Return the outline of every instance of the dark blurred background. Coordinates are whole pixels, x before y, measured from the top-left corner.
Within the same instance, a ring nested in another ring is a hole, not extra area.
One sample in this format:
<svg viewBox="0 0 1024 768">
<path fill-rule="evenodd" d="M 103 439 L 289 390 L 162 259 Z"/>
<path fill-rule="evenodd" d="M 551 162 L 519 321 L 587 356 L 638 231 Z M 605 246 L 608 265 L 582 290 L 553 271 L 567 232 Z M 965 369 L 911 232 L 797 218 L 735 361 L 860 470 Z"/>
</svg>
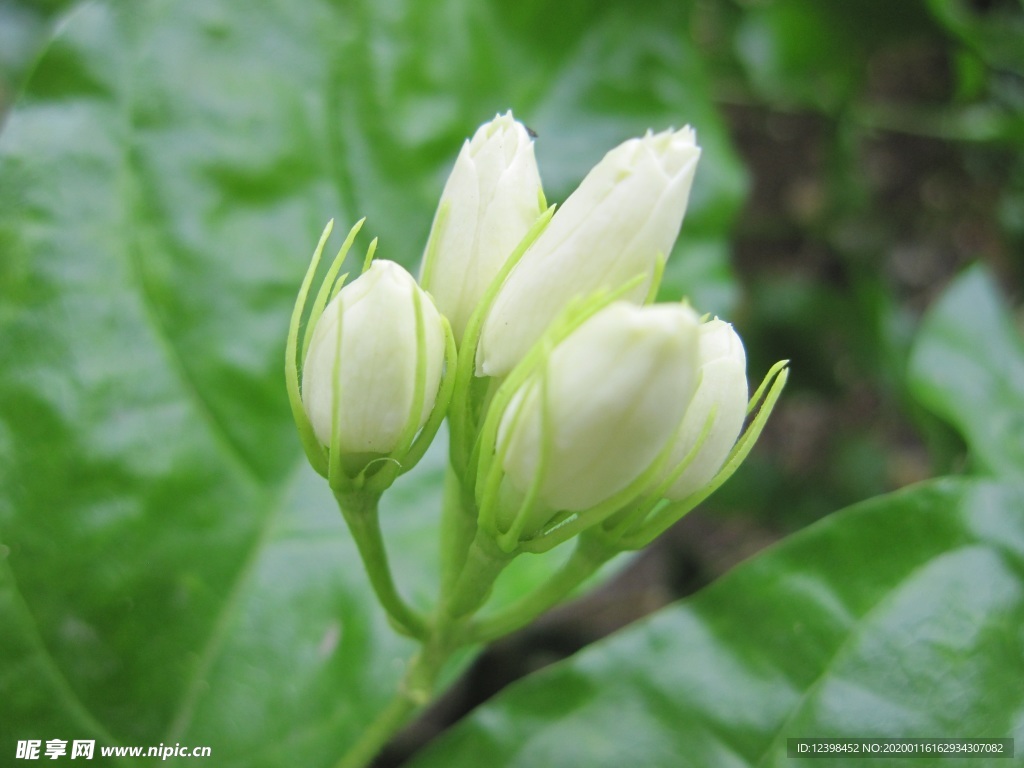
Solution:
<svg viewBox="0 0 1024 768">
<path fill-rule="evenodd" d="M 404 735 L 380 764 L 393 765 L 431 734 L 515 678 L 564 655 L 680 596 L 691 593 L 766 545 L 840 508 L 939 474 L 964 470 L 964 449 L 952 432 L 912 403 L 903 376 L 911 341 L 922 313 L 960 269 L 979 260 L 989 267 L 1013 306 L 1020 306 L 1024 269 L 1024 4 L 1019 0 L 694 0 L 679 4 L 692 42 L 703 57 L 714 99 L 748 174 L 748 193 L 731 238 L 732 264 L 740 289 L 732 318 L 747 345 L 752 378 L 782 357 L 793 360 L 790 384 L 753 455 L 730 483 L 644 554 L 620 577 L 584 600 L 564 607 L 485 653 L 459 685 Z M 62 0 L 0 0 L 0 115 L 8 109 L 41 46 L 69 3 Z M 524 16 L 541 12 L 537 3 L 525 2 L 515 13 Z"/>
</svg>

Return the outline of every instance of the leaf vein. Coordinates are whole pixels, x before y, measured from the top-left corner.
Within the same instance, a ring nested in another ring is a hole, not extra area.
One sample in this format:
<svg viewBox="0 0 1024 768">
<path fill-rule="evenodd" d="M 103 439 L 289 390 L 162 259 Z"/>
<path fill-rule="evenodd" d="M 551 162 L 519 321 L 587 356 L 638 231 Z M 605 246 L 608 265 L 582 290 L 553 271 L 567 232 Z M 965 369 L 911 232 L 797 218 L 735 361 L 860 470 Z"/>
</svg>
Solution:
<svg viewBox="0 0 1024 768">
<path fill-rule="evenodd" d="M 844 638 L 837 646 L 812 683 L 806 687 L 792 707 L 789 714 L 781 723 L 756 764 L 759 768 L 766 765 L 766 762 L 785 737 L 787 727 L 821 687 L 846 650 L 862 635 L 871 618 L 893 600 L 901 591 L 904 585 L 910 582 L 922 571 L 929 567 L 934 558 L 930 558 L 912 568 L 895 586 L 883 592 L 878 600 L 859 616 L 855 618 Z M 947 554 L 951 549 L 942 554 Z"/>
<path fill-rule="evenodd" d="M 162 739 L 162 743 L 172 743 L 180 741 L 190 724 L 206 686 L 206 678 L 225 643 L 239 604 L 242 600 L 244 590 L 251 578 L 262 554 L 271 541 L 275 523 L 280 516 L 294 477 L 305 463 L 303 458 L 289 474 L 289 482 L 283 483 L 278 496 L 274 499 L 260 524 L 260 528 L 230 588 L 213 624 L 213 628 L 203 645 L 181 699 Z"/>
<path fill-rule="evenodd" d="M 24 636 L 36 650 L 39 663 L 58 699 L 67 709 L 78 724 L 92 734 L 103 740 L 106 745 L 117 746 L 121 744 L 101 723 L 78 696 L 67 678 L 63 673 L 41 634 L 39 626 L 21 590 L 8 557 L 0 557 L 3 564 L 0 574 L 0 581 L 7 581 L 10 587 L 16 620 L 20 625 Z"/>
</svg>

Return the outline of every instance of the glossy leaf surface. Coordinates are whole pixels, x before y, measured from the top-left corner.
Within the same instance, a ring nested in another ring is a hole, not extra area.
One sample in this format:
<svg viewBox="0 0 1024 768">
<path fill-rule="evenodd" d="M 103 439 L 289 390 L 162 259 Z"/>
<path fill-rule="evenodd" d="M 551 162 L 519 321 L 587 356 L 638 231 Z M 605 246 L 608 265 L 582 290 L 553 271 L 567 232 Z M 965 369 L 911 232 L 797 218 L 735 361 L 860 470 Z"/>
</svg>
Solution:
<svg viewBox="0 0 1024 768">
<path fill-rule="evenodd" d="M 380 256 L 416 265 L 445 175 L 464 137 L 496 112 L 511 107 L 539 133 L 538 149 L 550 199 L 559 201 L 610 146 L 648 128 L 693 122 L 700 130 L 706 156 L 684 234 L 704 256 L 673 288 L 720 312 L 731 297 L 723 234 L 737 206 L 742 179 L 690 48 L 680 45 L 682 22 L 667 2 L 634 14 L 571 3 L 555 22 L 538 8 L 469 2 L 262 2 L 142 0 L 75 4 L 31 69 L 22 61 L 26 86 L 0 133 L 0 699 L 0 762 L 12 758 L 16 739 L 92 738 L 99 744 L 210 744 L 219 766 L 330 765 L 390 695 L 413 647 L 386 627 L 325 484 L 304 465 L 284 394 L 282 362 L 290 307 L 319 232 L 331 216 L 343 227 L 365 214 L 368 233 L 381 235 Z M 399 581 L 414 603 L 426 605 L 436 579 L 437 518 L 444 452 L 442 445 L 385 502 L 384 525 Z M 531 558 L 499 584 L 498 601 L 518 595 L 552 566 Z"/>
<path fill-rule="evenodd" d="M 942 480 L 866 502 L 822 521 L 734 570 L 694 598 L 682 602 L 518 684 L 484 706 L 414 763 L 416 767 L 477 765 L 482 753 L 493 766 L 567 765 L 608 766 L 788 766 L 787 739 L 839 737 L 1014 737 L 1020 745 L 1024 732 L 1024 526 L 1022 489 L 977 480 Z M 971 766 L 1009 764 L 1013 761 L 969 758 L 956 761 Z M 828 765 L 863 765 L 863 758 L 835 758 Z M 877 759 L 872 765 L 904 765 L 900 760 Z"/>
<path fill-rule="evenodd" d="M 915 395 L 927 407 L 952 424 L 968 444 L 971 456 L 981 471 L 1008 477 L 1024 477 L 1024 342 L 991 276 L 979 266 L 962 274 L 949 288 L 926 316 L 911 358 L 909 380 Z"/>
</svg>

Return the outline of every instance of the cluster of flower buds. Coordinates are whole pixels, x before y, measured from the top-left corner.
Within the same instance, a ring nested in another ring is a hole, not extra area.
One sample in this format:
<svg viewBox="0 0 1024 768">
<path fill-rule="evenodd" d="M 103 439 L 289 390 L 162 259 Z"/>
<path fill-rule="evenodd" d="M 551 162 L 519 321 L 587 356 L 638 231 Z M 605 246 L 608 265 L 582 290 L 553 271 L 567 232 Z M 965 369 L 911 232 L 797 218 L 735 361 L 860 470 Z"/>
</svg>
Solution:
<svg viewBox="0 0 1024 768">
<path fill-rule="evenodd" d="M 686 303 L 654 303 L 662 271 L 681 228 L 700 152 L 690 127 L 630 139 L 606 154 L 556 212 L 546 205 L 529 132 L 508 112 L 483 125 L 462 148 L 443 192 L 426 247 L 419 284 L 398 264 L 366 257 L 363 274 L 347 285 L 337 275 L 359 225 L 349 235 L 310 309 L 301 346 L 298 333 L 327 232 L 321 240 L 296 305 L 288 351 L 288 377 L 293 409 L 310 462 L 339 490 L 366 487 L 381 491 L 419 459 L 445 415 L 450 419 L 452 469 L 475 507 L 478 529 L 505 553 L 545 550 L 585 530 L 598 530 L 622 549 L 643 546 L 721 484 L 749 451 L 785 381 L 785 363 L 775 366 L 749 402 L 743 343 L 728 322 L 701 316 Z"/>
</svg>

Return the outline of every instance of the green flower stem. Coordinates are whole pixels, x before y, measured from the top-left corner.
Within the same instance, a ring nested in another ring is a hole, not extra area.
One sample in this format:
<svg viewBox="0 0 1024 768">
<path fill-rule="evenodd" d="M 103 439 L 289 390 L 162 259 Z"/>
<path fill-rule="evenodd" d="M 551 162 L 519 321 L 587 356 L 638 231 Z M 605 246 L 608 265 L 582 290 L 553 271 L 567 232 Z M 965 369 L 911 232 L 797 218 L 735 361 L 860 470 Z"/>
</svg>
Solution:
<svg viewBox="0 0 1024 768">
<path fill-rule="evenodd" d="M 463 568 L 477 529 L 477 513 L 472 498 L 467 499 L 458 477 L 453 469 L 449 467 L 446 474 L 444 490 L 442 520 L 440 536 L 441 542 L 441 586 L 442 594 L 449 594 L 454 590 L 456 581 Z"/>
<path fill-rule="evenodd" d="M 412 714 L 417 708 L 417 704 L 403 688 L 380 713 L 362 734 L 360 738 L 336 764 L 336 768 L 363 768 L 370 763 L 397 730 Z"/>
<path fill-rule="evenodd" d="M 443 592 L 434 621 L 419 636 L 424 646 L 411 662 L 395 696 L 367 728 L 360 738 L 338 762 L 335 768 L 363 768 L 370 763 L 397 730 L 417 711 L 431 701 L 439 674 L 453 652 L 466 643 L 465 627 L 469 615 L 484 602 L 495 579 L 510 558 L 485 541 L 476 538 L 470 542 L 461 572 L 448 579 L 452 589 Z"/>
<path fill-rule="evenodd" d="M 428 632 L 424 619 L 404 601 L 398 592 L 391 573 L 379 523 L 378 508 L 380 493 L 360 491 L 334 493 L 340 508 L 355 541 L 373 589 L 379 601 L 398 630 L 413 637 L 424 638 Z"/>
<path fill-rule="evenodd" d="M 526 625 L 560 602 L 572 591 L 591 576 L 620 550 L 602 539 L 585 533 L 577 539 L 576 549 L 562 567 L 537 589 L 499 613 L 474 623 L 466 628 L 466 641 L 471 643 L 492 641 Z"/>
<path fill-rule="evenodd" d="M 458 620 L 471 614 L 480 608 L 490 595 L 494 583 L 500 573 L 515 555 L 500 550 L 492 539 L 478 532 L 467 551 L 464 564 L 450 592 L 443 593 L 438 612 L 438 626 L 443 627 L 456 624 Z"/>
<path fill-rule="evenodd" d="M 473 614 L 485 603 L 498 576 L 516 554 L 503 552 L 491 537 L 476 530 L 476 511 L 472 498 L 467 499 L 457 475 L 451 469 L 446 479 L 443 526 L 444 551 L 441 594 L 434 617 L 428 624 L 402 600 L 395 587 L 388 565 L 377 514 L 380 494 L 364 490 L 335 493 L 342 511 L 355 539 L 377 597 L 397 627 L 419 639 L 423 646 L 409 665 L 396 694 L 337 763 L 335 768 L 366 768 L 390 739 L 414 714 L 432 700 L 439 675 L 454 651 L 468 644 L 496 638 L 525 624 L 559 601 L 615 554 L 616 548 L 595 537 L 581 537 L 573 556 L 541 589 L 484 623 L 473 624 Z"/>
<path fill-rule="evenodd" d="M 423 649 L 412 660 L 395 696 L 364 731 L 359 739 L 336 764 L 336 768 L 363 768 L 370 764 L 399 728 L 415 713 L 431 700 L 436 680 L 444 664 L 454 649 L 446 642 L 447 632 L 433 632 L 425 641 Z"/>
</svg>

